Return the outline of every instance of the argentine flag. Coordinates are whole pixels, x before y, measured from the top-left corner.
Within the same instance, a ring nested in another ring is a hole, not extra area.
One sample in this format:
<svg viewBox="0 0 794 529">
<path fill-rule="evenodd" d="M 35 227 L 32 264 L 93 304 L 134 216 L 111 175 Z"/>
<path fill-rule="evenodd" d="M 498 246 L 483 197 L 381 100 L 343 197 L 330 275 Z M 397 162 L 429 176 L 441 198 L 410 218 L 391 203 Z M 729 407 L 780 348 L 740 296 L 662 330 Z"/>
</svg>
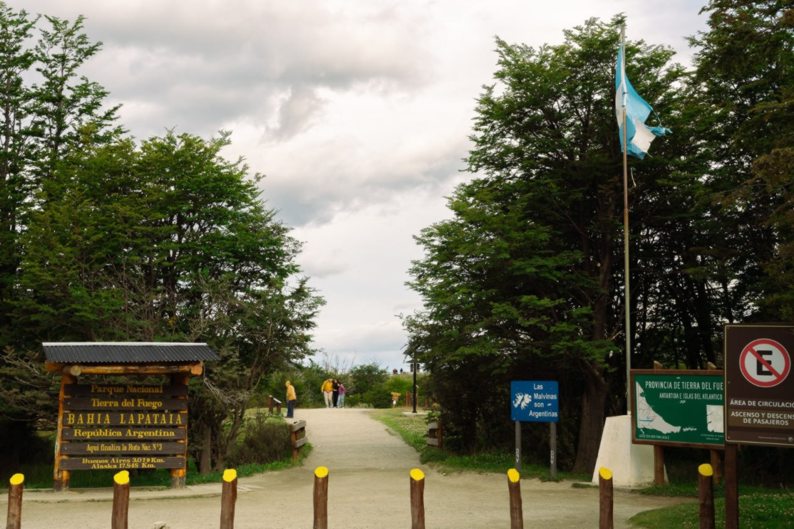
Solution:
<svg viewBox="0 0 794 529">
<path fill-rule="evenodd" d="M 635 91 L 625 73 L 624 47 L 621 43 L 617 56 L 615 78 L 616 93 L 615 98 L 615 110 L 619 128 L 621 150 L 623 150 L 623 134 L 627 132 L 626 143 L 627 153 L 640 159 L 644 158 L 652 141 L 658 136 L 662 136 L 672 131 L 663 127 L 649 127 L 644 123 L 653 110 L 651 106 Z M 626 131 L 623 130 L 623 116 L 624 108 L 626 113 Z"/>
</svg>

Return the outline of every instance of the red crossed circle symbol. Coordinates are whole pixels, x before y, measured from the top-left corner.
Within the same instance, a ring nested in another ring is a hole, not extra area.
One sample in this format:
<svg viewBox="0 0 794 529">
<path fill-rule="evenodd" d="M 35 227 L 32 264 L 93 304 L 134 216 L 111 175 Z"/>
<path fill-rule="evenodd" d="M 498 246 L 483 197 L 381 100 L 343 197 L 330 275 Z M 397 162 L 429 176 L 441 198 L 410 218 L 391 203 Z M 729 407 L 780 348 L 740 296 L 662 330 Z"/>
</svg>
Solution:
<svg viewBox="0 0 794 529">
<path fill-rule="evenodd" d="M 791 361 L 788 351 L 778 341 L 764 338 L 754 340 L 745 346 L 740 354 L 739 361 L 741 373 L 747 381 L 756 386 L 766 388 L 777 386 L 785 380 L 791 371 Z M 755 371 L 751 369 L 748 363 L 757 367 Z"/>
</svg>

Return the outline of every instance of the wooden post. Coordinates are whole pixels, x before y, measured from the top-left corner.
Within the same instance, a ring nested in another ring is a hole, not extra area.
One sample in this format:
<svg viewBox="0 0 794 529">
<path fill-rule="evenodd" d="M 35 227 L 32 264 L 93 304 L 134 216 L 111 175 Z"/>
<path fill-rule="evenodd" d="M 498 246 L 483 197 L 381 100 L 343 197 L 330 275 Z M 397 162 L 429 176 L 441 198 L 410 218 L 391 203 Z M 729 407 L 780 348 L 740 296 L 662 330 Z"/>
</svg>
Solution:
<svg viewBox="0 0 794 529">
<path fill-rule="evenodd" d="M 664 471 L 665 467 L 664 458 L 664 448 L 659 445 L 653 445 L 654 455 L 654 485 L 665 485 L 665 476 Z M 655 370 L 659 370 L 663 369 L 663 365 L 659 361 L 654 361 L 653 366 Z"/>
<path fill-rule="evenodd" d="M 725 444 L 724 474 L 725 490 L 725 529 L 739 529 L 739 505 L 737 456 L 738 446 L 734 444 Z"/>
<path fill-rule="evenodd" d="M 557 480 L 557 422 L 550 422 L 550 476 L 551 480 Z"/>
<path fill-rule="evenodd" d="M 111 529 L 128 529 L 129 490 L 129 471 L 120 471 L 114 475 L 113 503 L 112 510 Z"/>
<path fill-rule="evenodd" d="M 54 469 L 53 473 L 54 483 L 54 489 L 57 491 L 65 491 L 69 489 L 70 472 L 60 468 L 62 458 L 61 453 L 61 447 L 63 424 L 65 389 L 66 384 L 74 384 L 77 380 L 76 377 L 68 373 L 64 373 L 61 378 L 61 385 L 59 393 L 59 397 L 57 425 L 54 450 Z"/>
<path fill-rule="evenodd" d="M 24 475 L 20 473 L 16 473 L 10 479 L 10 485 L 8 495 L 7 529 L 21 529 L 21 516 Z"/>
<path fill-rule="evenodd" d="M 306 433 L 306 421 L 302 420 L 298 420 L 290 423 L 290 440 L 292 448 L 292 460 L 296 462 L 299 458 L 299 449 L 307 442 Z"/>
<path fill-rule="evenodd" d="M 699 481 L 698 479 L 699 491 L 699 509 L 700 529 L 715 529 L 715 518 L 713 494 L 713 470 L 710 464 L 702 464 L 698 467 Z"/>
<path fill-rule="evenodd" d="M 328 482 L 329 468 L 322 466 L 315 468 L 314 493 L 314 516 L 313 529 L 328 529 L 328 512 L 327 508 L 328 490 Z"/>
<path fill-rule="evenodd" d="M 521 448 L 522 442 L 521 421 L 515 421 L 514 432 L 515 430 L 515 467 L 519 472 L 521 469 Z"/>
<path fill-rule="evenodd" d="M 225 469 L 223 475 L 220 523 L 220 529 L 233 529 L 234 525 L 235 504 L 237 497 L 237 473 L 235 469 Z"/>
<path fill-rule="evenodd" d="M 420 469 L 415 468 L 410 471 L 410 493 L 412 529 L 425 529 L 425 523 L 424 500 L 423 496 L 424 490 L 424 481 L 425 475 Z"/>
<path fill-rule="evenodd" d="M 523 518 L 522 501 L 520 489 L 520 473 L 515 469 L 509 469 L 507 472 L 509 495 L 510 507 L 510 516 L 511 522 L 510 529 L 523 529 Z"/>
<path fill-rule="evenodd" d="M 664 448 L 659 445 L 654 445 L 654 485 L 665 485 L 665 475 Z"/>
<path fill-rule="evenodd" d="M 717 485 L 721 483 L 723 474 L 722 469 L 722 464 L 719 450 L 710 450 L 710 460 L 713 471 L 713 482 Z"/>
<path fill-rule="evenodd" d="M 599 470 L 599 529 L 613 529 L 613 486 L 612 471 L 602 466 Z"/>
<path fill-rule="evenodd" d="M 185 466 L 181 468 L 171 469 L 170 473 L 171 479 L 171 488 L 176 489 L 181 489 L 186 487 L 186 475 L 188 455 L 187 453 L 188 441 L 188 430 L 186 428 L 185 439 L 179 442 L 184 444 L 184 451 L 182 455 L 184 456 Z M 177 373 L 170 376 L 172 385 L 176 386 L 181 385 L 188 386 L 190 375 L 189 373 Z M 184 399 L 188 399 L 187 394 L 185 394 Z"/>
</svg>

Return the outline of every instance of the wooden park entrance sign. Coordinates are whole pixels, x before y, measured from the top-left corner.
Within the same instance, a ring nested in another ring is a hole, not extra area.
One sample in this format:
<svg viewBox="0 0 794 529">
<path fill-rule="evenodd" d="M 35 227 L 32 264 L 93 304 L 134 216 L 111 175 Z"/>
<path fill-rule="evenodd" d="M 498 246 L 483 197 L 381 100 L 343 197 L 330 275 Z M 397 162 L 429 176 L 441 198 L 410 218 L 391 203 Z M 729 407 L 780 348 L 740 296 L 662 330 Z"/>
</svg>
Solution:
<svg viewBox="0 0 794 529">
<path fill-rule="evenodd" d="M 190 377 L 202 374 L 204 361 L 218 360 L 218 355 L 205 344 L 189 343 L 43 343 L 47 370 L 61 374 L 54 470 L 54 483 L 56 491 L 68 489 L 71 470 L 88 470 L 171 469 L 172 487 L 184 487 L 187 463 L 188 401 L 187 385 Z M 167 377 L 168 383 L 80 383 L 80 375 L 133 375 Z"/>
</svg>

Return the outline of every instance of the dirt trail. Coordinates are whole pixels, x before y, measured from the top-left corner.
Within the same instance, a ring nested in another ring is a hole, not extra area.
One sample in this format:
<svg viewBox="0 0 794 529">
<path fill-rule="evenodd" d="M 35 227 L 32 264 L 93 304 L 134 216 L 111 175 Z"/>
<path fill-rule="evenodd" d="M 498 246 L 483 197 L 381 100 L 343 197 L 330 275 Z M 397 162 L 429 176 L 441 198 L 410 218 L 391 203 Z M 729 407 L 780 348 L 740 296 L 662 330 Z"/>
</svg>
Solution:
<svg viewBox="0 0 794 529">
<path fill-rule="evenodd" d="M 329 467 L 329 527 L 351 529 L 404 529 L 410 527 L 409 470 L 420 466 L 426 473 L 425 495 L 426 525 L 428 529 L 489 529 L 510 526 L 506 476 L 499 474 L 458 473 L 446 475 L 420 465 L 417 453 L 362 409 L 296 410 L 296 419 L 306 419 L 308 436 L 314 448 L 303 467 L 239 479 L 235 520 L 235 529 L 288 529 L 311 528 L 313 520 L 312 502 L 313 470 L 320 465 Z M 129 529 L 151 529 L 156 522 L 166 522 L 170 529 L 191 529 L 218 528 L 220 513 L 220 484 L 194 486 L 178 491 L 131 490 Z M 24 529 L 107 529 L 110 525 L 112 490 L 108 489 L 57 493 L 49 491 L 24 491 L 22 525 Z M 596 527 L 598 522 L 598 491 L 594 488 L 572 488 L 570 483 L 545 483 L 535 480 L 521 480 L 525 528 L 561 529 Z M 638 512 L 680 502 L 674 499 L 648 497 L 617 491 L 615 502 L 615 529 L 630 528 L 626 520 Z M 6 511 L 7 496 L 2 494 L 0 510 Z"/>
</svg>

